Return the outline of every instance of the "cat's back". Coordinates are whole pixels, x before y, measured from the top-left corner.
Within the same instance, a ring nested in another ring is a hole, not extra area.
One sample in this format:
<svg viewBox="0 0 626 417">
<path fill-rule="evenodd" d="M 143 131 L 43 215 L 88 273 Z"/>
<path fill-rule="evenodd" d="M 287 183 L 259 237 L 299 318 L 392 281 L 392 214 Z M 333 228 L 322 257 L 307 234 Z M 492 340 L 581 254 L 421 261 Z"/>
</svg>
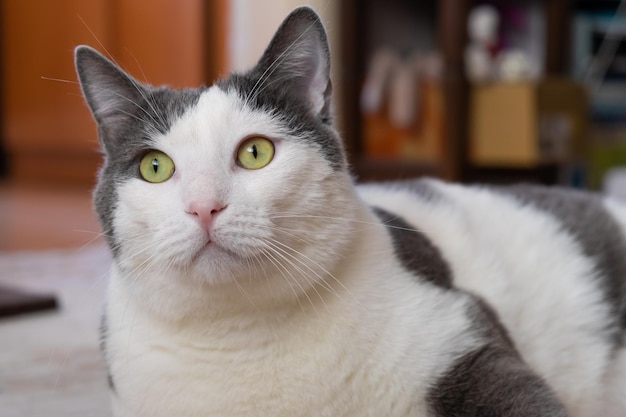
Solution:
<svg viewBox="0 0 626 417">
<path fill-rule="evenodd" d="M 468 187 L 431 180 L 418 180 L 403 182 L 360 186 L 359 192 L 368 204 L 388 213 L 386 218 L 399 219 L 424 234 L 440 252 L 452 272 L 452 286 L 477 294 L 495 309 L 525 360 L 555 388 L 564 402 L 580 410 L 591 409 L 604 401 L 603 390 L 598 389 L 609 377 L 610 368 L 617 366 L 621 373 L 614 385 L 626 390 L 626 356 L 624 352 L 626 321 L 626 206 L 599 196 L 572 190 L 524 185 L 509 187 Z M 389 232 L 401 236 L 404 232 L 392 227 Z M 621 362 L 609 364 L 609 357 Z"/>
</svg>

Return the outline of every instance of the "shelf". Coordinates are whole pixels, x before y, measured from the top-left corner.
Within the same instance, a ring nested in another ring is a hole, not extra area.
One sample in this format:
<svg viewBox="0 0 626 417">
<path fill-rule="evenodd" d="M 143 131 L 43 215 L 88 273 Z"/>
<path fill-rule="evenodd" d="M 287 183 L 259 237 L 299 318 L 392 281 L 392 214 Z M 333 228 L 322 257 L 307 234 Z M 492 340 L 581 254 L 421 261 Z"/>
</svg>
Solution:
<svg viewBox="0 0 626 417">
<path fill-rule="evenodd" d="M 477 183 L 484 183 L 507 184 L 524 182 L 527 183 L 533 183 L 549 185 L 559 182 L 563 165 L 554 163 L 547 163 L 526 167 L 492 166 L 483 166 L 471 165 L 467 166 L 464 175 L 464 182 Z"/>
<path fill-rule="evenodd" d="M 435 176 L 454 181 L 498 183 L 521 181 L 545 183 L 557 183 L 563 167 L 552 165 L 532 167 L 528 169 L 508 168 L 488 168 L 469 166 L 469 84 L 464 71 L 464 53 L 467 40 L 466 22 L 469 11 L 476 2 L 469 0 L 427 0 L 428 17 L 433 19 L 434 34 L 428 35 L 434 39 L 443 63 L 441 82 L 445 112 L 445 132 L 442 145 L 445 152 L 438 163 L 424 163 L 401 160 L 375 159 L 365 154 L 363 117 L 359 109 L 359 96 L 366 74 L 368 54 L 380 43 L 376 33 L 380 34 L 379 19 L 371 17 L 372 10 L 387 4 L 381 0 L 368 0 L 362 3 L 355 0 L 346 0 L 341 2 L 342 81 L 339 96 L 342 101 L 342 118 L 345 143 L 353 168 L 359 180 L 386 180 L 419 176 Z M 563 74 L 567 66 L 568 34 L 569 16 L 571 12 L 571 0 L 555 0 L 543 3 L 546 30 L 545 59 L 545 73 L 549 76 Z M 392 5 L 395 9 L 404 7 L 410 13 L 422 13 L 407 0 L 394 0 Z M 412 16 L 413 20 L 424 16 Z M 408 31 L 417 29 L 411 26 Z M 392 33 L 400 31 L 397 27 Z"/>
<path fill-rule="evenodd" d="M 470 0 L 432 0 L 426 5 L 417 6 L 405 0 L 395 0 L 394 5 L 419 14 L 422 7 L 429 10 L 427 18 L 434 20 L 432 29 L 435 31 L 430 35 L 441 54 L 444 69 L 441 79 L 445 112 L 445 132 L 442 145 L 446 152 L 442 160 L 435 163 L 424 163 L 399 160 L 375 160 L 364 154 L 364 136 L 359 97 L 362 84 L 365 78 L 368 52 L 378 44 L 372 41 L 374 32 L 381 28 L 372 27 L 377 20 L 366 14 L 372 7 L 359 7 L 360 3 L 355 0 L 341 1 L 342 27 L 342 77 L 341 90 L 343 128 L 346 147 L 355 170 L 361 180 L 405 178 L 428 175 L 441 177 L 452 180 L 461 179 L 461 170 L 464 159 L 467 127 L 467 98 L 468 88 L 463 73 L 463 52 L 466 41 L 465 23 Z M 366 4 L 371 6 L 376 3 L 385 4 L 382 0 L 369 0 Z M 424 16 L 413 16 L 415 20 Z"/>
<path fill-rule="evenodd" d="M 359 182 L 372 181 L 381 181 L 397 179 L 404 179 L 425 176 L 434 176 L 441 177 L 441 167 L 438 163 L 415 161 L 404 159 L 391 159 L 362 156 L 353 162 L 353 169 Z"/>
</svg>

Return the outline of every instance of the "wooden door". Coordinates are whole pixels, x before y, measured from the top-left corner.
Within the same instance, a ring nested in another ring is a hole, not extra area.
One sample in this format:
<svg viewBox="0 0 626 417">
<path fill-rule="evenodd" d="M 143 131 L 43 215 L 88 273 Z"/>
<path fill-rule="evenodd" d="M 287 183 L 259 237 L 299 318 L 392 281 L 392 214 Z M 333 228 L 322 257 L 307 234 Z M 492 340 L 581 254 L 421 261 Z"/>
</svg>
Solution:
<svg viewBox="0 0 626 417">
<path fill-rule="evenodd" d="M 15 179 L 41 182 L 92 183 L 100 160 L 95 126 L 80 94 L 73 68 L 73 48 L 79 44 L 88 44 L 111 56 L 124 68 L 137 78 L 155 85 L 166 83 L 175 87 L 193 86 L 209 82 L 226 67 L 223 45 L 225 26 L 226 0 L 207 2 L 200 0 L 129 0 L 123 1 L 85 0 L 3 0 L 1 4 L 2 74 L 2 142 L 8 158 L 10 176 Z"/>
</svg>

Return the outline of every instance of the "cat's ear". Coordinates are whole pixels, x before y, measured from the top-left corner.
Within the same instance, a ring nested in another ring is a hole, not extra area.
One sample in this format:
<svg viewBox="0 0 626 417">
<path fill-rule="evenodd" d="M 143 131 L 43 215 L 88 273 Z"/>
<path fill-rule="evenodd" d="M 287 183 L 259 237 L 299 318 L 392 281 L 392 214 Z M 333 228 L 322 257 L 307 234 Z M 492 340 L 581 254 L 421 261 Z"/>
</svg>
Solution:
<svg viewBox="0 0 626 417">
<path fill-rule="evenodd" d="M 75 48 L 75 66 L 82 92 L 89 107 L 97 123 L 102 127 L 108 126 L 112 127 L 126 120 L 138 111 L 139 106 L 145 96 L 144 86 L 124 72 L 121 68 L 90 47 L 82 45 Z"/>
<path fill-rule="evenodd" d="M 330 105 L 332 88 L 330 78 L 330 52 L 325 29 L 318 15 L 310 7 L 301 7 L 296 9 L 287 17 L 279 28 L 255 69 L 260 74 L 263 85 L 271 83 L 281 89 L 285 88 L 294 93 L 302 99 L 313 115 L 328 118 L 330 111 Z"/>
</svg>

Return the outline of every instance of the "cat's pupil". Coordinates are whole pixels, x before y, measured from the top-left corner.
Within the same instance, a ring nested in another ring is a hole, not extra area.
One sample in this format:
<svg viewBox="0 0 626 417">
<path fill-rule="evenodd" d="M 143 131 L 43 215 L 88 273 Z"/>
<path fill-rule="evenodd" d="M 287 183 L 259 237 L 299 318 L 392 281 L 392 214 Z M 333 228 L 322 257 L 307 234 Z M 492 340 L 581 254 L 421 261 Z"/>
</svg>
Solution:
<svg viewBox="0 0 626 417">
<path fill-rule="evenodd" d="M 155 157 L 152 161 L 152 166 L 155 174 L 157 173 L 159 165 L 158 159 L 156 158 Z"/>
<path fill-rule="evenodd" d="M 258 153 L 256 145 L 252 145 L 252 146 L 248 148 L 248 151 L 253 154 L 252 155 L 256 160 Z"/>
</svg>

